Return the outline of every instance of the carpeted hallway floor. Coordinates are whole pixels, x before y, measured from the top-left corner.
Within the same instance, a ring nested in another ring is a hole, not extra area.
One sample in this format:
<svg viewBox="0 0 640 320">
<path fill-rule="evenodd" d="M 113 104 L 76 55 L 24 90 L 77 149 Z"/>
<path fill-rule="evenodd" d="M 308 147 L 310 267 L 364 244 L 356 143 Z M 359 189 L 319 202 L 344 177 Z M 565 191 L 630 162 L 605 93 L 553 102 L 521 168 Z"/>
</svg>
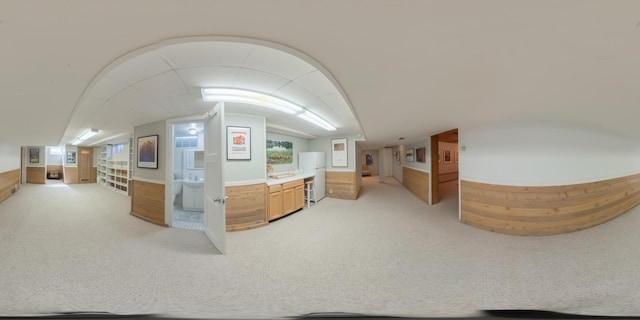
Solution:
<svg viewBox="0 0 640 320">
<path fill-rule="evenodd" d="M 10 315 L 76 311 L 100 311 L 122 314 L 147 313 L 186 317 L 227 318 L 267 318 L 293 316 L 315 312 L 341 312 L 419 317 L 472 315 L 480 309 L 539 309 L 587 314 L 614 315 L 640 315 L 640 255 L 637 248 L 640 243 L 640 212 L 637 208 L 610 222 L 584 231 L 550 237 L 522 237 L 497 234 L 469 227 L 457 221 L 457 197 L 448 197 L 439 205 L 427 206 L 390 177 L 381 185 L 376 177 L 364 178 L 361 197 L 356 201 L 325 198 L 316 205 L 258 229 L 227 234 L 228 255 L 220 255 L 201 231 L 159 227 L 129 216 L 130 199 L 95 184 L 66 186 L 61 184 L 27 185 L 0 205 L 0 315 Z"/>
</svg>

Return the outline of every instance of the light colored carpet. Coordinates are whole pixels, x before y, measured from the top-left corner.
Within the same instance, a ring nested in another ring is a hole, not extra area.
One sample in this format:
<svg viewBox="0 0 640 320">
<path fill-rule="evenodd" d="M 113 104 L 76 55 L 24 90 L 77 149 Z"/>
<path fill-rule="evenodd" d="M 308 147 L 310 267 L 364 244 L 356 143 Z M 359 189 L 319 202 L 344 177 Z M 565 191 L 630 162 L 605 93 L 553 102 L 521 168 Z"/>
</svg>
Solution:
<svg viewBox="0 0 640 320">
<path fill-rule="evenodd" d="M 293 316 L 315 312 L 347 312 L 377 315 L 417 316 L 450 316 L 471 315 L 482 309 L 539 309 L 587 314 L 622 315 L 640 315 L 640 255 L 637 248 L 640 243 L 640 212 L 636 209 L 604 225 L 571 234 L 543 237 L 522 237 L 497 234 L 469 227 L 457 221 L 457 197 L 448 197 L 440 204 L 428 207 L 391 178 L 382 185 L 373 177 L 365 179 L 360 199 L 356 201 L 325 198 L 316 205 L 258 229 L 227 234 L 228 254 L 220 255 L 201 231 L 159 227 L 129 216 L 130 199 L 97 185 L 28 185 L 0 205 L 0 314 L 9 315 L 77 311 L 102 311 L 122 314 L 147 313 L 189 317 L 232 318 Z"/>
</svg>

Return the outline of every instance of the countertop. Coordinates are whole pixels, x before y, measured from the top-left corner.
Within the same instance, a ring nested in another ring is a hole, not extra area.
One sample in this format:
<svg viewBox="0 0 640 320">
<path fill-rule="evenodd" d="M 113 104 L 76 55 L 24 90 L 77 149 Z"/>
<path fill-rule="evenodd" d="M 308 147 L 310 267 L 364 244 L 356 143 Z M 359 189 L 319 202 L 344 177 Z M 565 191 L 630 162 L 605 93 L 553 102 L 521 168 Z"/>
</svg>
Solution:
<svg viewBox="0 0 640 320">
<path fill-rule="evenodd" d="M 296 173 L 296 175 L 289 177 L 277 179 L 278 178 L 268 178 L 266 182 L 268 186 L 280 184 L 290 182 L 297 180 L 310 178 L 315 176 L 315 173 L 309 172 L 306 173 L 302 172 L 304 173 Z"/>
</svg>

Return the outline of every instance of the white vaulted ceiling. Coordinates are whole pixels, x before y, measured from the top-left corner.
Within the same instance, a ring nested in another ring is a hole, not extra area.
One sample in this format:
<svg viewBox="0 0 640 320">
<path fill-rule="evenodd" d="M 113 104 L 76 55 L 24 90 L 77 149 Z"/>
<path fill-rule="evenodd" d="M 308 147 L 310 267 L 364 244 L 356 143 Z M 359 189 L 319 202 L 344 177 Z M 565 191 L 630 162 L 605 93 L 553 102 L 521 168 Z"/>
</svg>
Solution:
<svg viewBox="0 0 640 320">
<path fill-rule="evenodd" d="M 23 145 L 57 145 L 93 126 L 102 131 L 91 143 L 132 131 L 133 126 L 175 116 L 201 113 L 209 107 L 200 101 L 199 86 L 212 84 L 241 87 L 276 94 L 310 108 L 340 127 L 339 135 L 362 131 L 366 139 L 362 147 L 375 147 L 402 143 L 410 143 L 449 129 L 521 120 L 548 121 L 609 131 L 639 140 L 640 96 L 640 1 L 582 0 L 547 1 L 533 0 L 325 0 L 156 0 L 150 1 L 0 0 L 0 141 Z M 323 134 L 310 125 L 266 113 L 269 125 L 313 135 Z M 227 42 L 188 41 L 184 39 L 216 40 L 233 39 Z"/>
<path fill-rule="evenodd" d="M 134 126 L 159 120 L 204 114 L 211 109 L 214 103 L 202 101 L 201 87 L 239 88 L 268 94 L 288 100 L 313 112 L 339 128 L 336 132 L 330 132 L 292 116 L 260 107 L 237 103 L 227 103 L 227 111 L 232 112 L 265 116 L 269 130 L 307 138 L 312 138 L 332 134 L 362 133 L 358 122 L 345 99 L 325 70 L 310 58 L 289 48 L 252 39 L 211 37 L 177 39 L 132 52 L 116 60 L 96 77 L 77 105 L 65 132 L 63 142 L 72 141 L 87 128 L 100 128 L 101 133 L 85 144 L 95 144 L 115 141 L 130 134 Z"/>
</svg>

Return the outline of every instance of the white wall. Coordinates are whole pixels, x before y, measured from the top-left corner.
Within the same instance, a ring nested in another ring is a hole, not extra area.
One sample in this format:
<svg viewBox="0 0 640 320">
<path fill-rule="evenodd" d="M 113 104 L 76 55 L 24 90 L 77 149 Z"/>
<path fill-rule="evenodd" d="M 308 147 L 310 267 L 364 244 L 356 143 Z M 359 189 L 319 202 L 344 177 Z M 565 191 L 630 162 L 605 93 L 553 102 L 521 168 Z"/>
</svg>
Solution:
<svg viewBox="0 0 640 320">
<path fill-rule="evenodd" d="M 21 159 L 21 147 L 16 145 L 0 142 L 0 173 L 22 168 L 20 163 Z"/>
<path fill-rule="evenodd" d="M 283 141 L 289 141 L 293 143 L 293 162 L 290 164 L 273 164 L 273 172 L 289 172 L 298 170 L 298 154 L 301 152 L 307 152 L 313 150 L 309 150 L 309 140 L 285 135 L 267 132 L 266 135 L 266 139 L 276 140 Z"/>
<path fill-rule="evenodd" d="M 404 146 L 404 152 L 401 153 L 401 158 L 404 166 L 426 172 L 430 172 L 430 165 L 431 161 L 430 150 L 430 139 L 424 139 L 414 143 Z M 417 162 L 416 149 L 421 148 L 421 147 L 426 149 L 425 152 L 425 163 Z M 412 162 L 406 161 L 406 150 L 414 148 L 414 161 Z"/>
<path fill-rule="evenodd" d="M 610 133 L 587 128 L 572 127 L 555 124 L 526 122 L 494 125 L 482 127 L 460 128 L 459 132 L 460 162 L 460 179 L 479 182 L 505 185 L 536 186 L 544 186 L 574 184 L 602 180 L 634 174 L 640 172 L 640 143 Z"/>
<path fill-rule="evenodd" d="M 226 126 L 230 126 L 251 127 L 251 160 L 227 160 L 224 165 L 225 181 L 227 183 L 249 182 L 259 180 L 264 181 L 266 178 L 266 122 L 265 117 L 229 113 L 225 113 L 225 134 L 226 132 Z M 226 159 L 226 149 L 222 152 L 225 154 L 224 158 Z"/>
<path fill-rule="evenodd" d="M 132 166 L 133 170 L 133 177 L 154 181 L 154 183 L 164 183 L 165 179 L 166 157 L 165 153 L 167 136 L 166 131 L 166 120 L 162 120 L 156 122 L 145 124 L 134 128 L 134 136 L 133 140 L 134 146 L 134 162 Z M 158 135 L 158 169 L 144 168 L 137 168 L 137 158 L 138 150 L 137 141 L 139 137 L 151 136 L 149 135 Z"/>
<path fill-rule="evenodd" d="M 46 165 L 46 147 L 42 146 L 28 146 L 27 148 L 26 146 L 25 165 L 27 167 L 45 167 Z M 30 158 L 30 150 L 32 149 L 37 149 L 39 153 L 39 159 L 37 163 L 31 163 Z"/>
<path fill-rule="evenodd" d="M 405 154 L 405 147 L 404 145 L 400 145 L 392 148 L 393 168 L 393 175 L 398 181 L 402 183 L 403 181 L 403 169 L 402 169 L 404 162 L 404 158 L 405 157 L 401 156 Z M 397 158 L 394 156 L 397 152 Z"/>
<path fill-rule="evenodd" d="M 344 135 L 328 137 L 321 137 L 310 141 L 309 147 L 311 151 L 325 152 L 326 158 L 326 170 L 331 171 L 348 171 L 353 172 L 361 169 L 356 170 L 357 164 L 361 165 L 360 159 L 361 149 L 356 147 L 356 141 L 361 138 L 356 134 L 351 135 Z M 332 148 L 331 139 L 340 139 L 345 137 L 347 140 L 347 157 L 348 167 L 332 167 L 331 154 Z"/>
</svg>

